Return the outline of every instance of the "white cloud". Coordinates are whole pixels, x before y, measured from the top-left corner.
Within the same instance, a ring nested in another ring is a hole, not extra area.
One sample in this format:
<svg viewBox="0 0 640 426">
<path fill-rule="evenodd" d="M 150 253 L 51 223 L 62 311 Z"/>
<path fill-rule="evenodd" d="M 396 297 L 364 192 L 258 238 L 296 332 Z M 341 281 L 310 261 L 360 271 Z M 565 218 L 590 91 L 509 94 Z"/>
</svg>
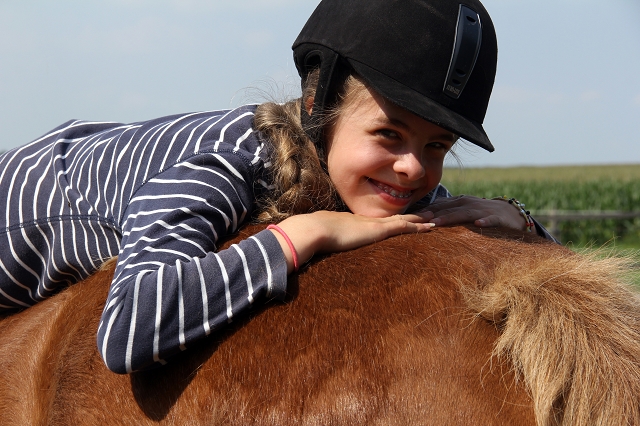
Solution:
<svg viewBox="0 0 640 426">
<path fill-rule="evenodd" d="M 553 104 L 560 104 L 564 102 L 566 98 L 567 97 L 563 94 L 558 92 L 553 92 L 545 95 L 545 99 L 548 103 Z"/>
<path fill-rule="evenodd" d="M 602 96 L 601 92 L 594 90 L 589 90 L 591 91 L 586 91 L 581 94 L 580 96 L 580 100 L 586 102 L 590 102 L 599 100 L 603 97 Z"/>
</svg>

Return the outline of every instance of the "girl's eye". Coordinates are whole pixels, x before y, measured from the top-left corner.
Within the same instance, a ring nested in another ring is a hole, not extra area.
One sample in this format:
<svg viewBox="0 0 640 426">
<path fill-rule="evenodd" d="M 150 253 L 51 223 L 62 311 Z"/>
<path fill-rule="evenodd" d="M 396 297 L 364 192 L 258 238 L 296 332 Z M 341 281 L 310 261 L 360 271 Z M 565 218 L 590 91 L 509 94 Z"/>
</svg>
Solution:
<svg viewBox="0 0 640 426">
<path fill-rule="evenodd" d="M 399 138 L 399 134 L 396 132 L 392 130 L 388 129 L 380 129 L 382 130 L 378 130 L 377 133 L 386 138 L 392 139 L 396 139 Z"/>
<path fill-rule="evenodd" d="M 441 150 L 449 151 L 452 147 L 452 145 L 448 143 L 438 142 L 434 142 L 430 143 L 426 146 L 428 147 Z"/>
</svg>

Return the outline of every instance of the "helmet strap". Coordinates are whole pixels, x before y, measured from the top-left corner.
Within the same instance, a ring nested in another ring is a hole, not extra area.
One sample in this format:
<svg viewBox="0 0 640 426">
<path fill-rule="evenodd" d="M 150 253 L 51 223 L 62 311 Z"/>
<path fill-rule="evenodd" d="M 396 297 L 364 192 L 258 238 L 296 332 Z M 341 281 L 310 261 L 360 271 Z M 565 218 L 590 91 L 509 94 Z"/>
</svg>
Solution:
<svg viewBox="0 0 640 426">
<path fill-rule="evenodd" d="M 324 46 L 310 43 L 306 43 L 297 47 L 294 53 L 294 57 L 297 68 L 304 77 L 302 83 L 303 89 L 306 84 L 306 76 L 319 67 L 319 76 L 314 98 L 313 107 L 310 115 L 307 110 L 305 100 L 301 101 L 301 123 L 303 128 L 316 147 L 319 159 L 325 168 L 326 157 L 325 152 L 325 135 L 324 126 L 326 122 L 325 110 L 336 102 L 339 90 L 351 72 L 351 68 L 336 52 Z"/>
</svg>

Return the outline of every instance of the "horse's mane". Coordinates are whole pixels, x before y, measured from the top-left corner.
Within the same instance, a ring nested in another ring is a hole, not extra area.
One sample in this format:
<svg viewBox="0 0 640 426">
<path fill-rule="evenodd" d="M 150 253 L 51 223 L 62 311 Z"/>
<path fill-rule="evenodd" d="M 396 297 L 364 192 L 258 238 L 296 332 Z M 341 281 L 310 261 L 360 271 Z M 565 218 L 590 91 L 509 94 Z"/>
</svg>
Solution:
<svg viewBox="0 0 640 426">
<path fill-rule="evenodd" d="M 526 245 L 510 243 L 501 250 L 486 250 L 487 255 L 495 258 L 496 269 L 479 271 L 477 279 L 472 279 L 467 271 L 459 270 L 457 281 L 470 309 L 481 317 L 496 324 L 501 331 L 493 353 L 510 361 L 532 396 L 538 424 L 601 425 L 640 424 L 640 298 L 637 291 L 630 283 L 630 259 L 606 256 L 604 251 L 580 255 L 563 248 L 544 244 L 535 249 Z"/>
</svg>

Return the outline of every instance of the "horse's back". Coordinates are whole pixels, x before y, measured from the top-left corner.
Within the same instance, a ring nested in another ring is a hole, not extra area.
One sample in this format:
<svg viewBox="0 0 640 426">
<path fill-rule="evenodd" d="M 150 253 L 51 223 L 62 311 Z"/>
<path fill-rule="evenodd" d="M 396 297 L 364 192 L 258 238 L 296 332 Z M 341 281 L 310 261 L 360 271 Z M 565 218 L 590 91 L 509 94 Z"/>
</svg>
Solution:
<svg viewBox="0 0 640 426">
<path fill-rule="evenodd" d="M 108 372 L 97 352 L 95 336 L 112 271 L 103 271 L 30 309 L 0 321 L 0 418 L 28 419 L 25 424 L 308 424 L 535 424 L 532 399 L 514 374 L 514 366 L 492 355 L 499 334 L 496 322 L 483 320 L 470 310 L 460 291 L 460 279 L 480 282 L 516 249 L 527 252 L 543 246 L 487 238 L 458 227 L 420 235 L 401 236 L 353 251 L 333 255 L 312 263 L 290 279 L 288 303 L 262 302 L 253 311 L 171 360 L 169 364 L 158 369 L 121 376 Z"/>
</svg>

